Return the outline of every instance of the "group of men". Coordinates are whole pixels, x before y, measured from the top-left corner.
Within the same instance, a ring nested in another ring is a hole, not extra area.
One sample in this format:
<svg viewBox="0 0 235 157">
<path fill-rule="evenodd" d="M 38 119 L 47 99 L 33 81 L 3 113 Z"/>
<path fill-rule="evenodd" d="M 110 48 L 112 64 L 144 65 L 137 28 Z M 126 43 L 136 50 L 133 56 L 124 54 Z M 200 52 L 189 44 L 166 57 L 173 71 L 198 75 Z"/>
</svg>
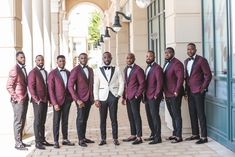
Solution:
<svg viewBox="0 0 235 157">
<path fill-rule="evenodd" d="M 151 51 L 146 52 L 146 60 L 147 66 L 145 71 L 135 63 L 135 55 L 132 53 L 128 53 L 126 59 L 127 65 L 124 70 L 124 78 L 121 70 L 116 66 L 111 66 L 112 56 L 110 52 L 103 52 L 103 65 L 95 70 L 88 66 L 88 57 L 86 53 L 81 53 L 78 58 L 80 63 L 69 72 L 65 67 L 66 61 L 64 56 L 60 54 L 57 58 L 57 67 L 48 74 L 44 67 L 44 56 L 38 55 L 35 59 L 36 67 L 30 71 L 28 76 L 25 68 L 25 56 L 23 52 L 17 52 L 16 57 L 17 63 L 9 73 L 9 77 L 7 83 L 7 89 L 11 96 L 11 101 L 14 113 L 14 122 L 15 148 L 21 150 L 26 150 L 30 145 L 23 143 L 22 138 L 22 133 L 25 123 L 29 100 L 28 89 L 30 93 L 34 111 L 34 123 L 35 147 L 39 149 L 45 149 L 45 146 L 54 146 L 54 148 L 60 148 L 59 141 L 59 134 L 60 122 L 62 125 L 62 144 L 70 146 L 76 145 L 68 139 L 68 126 L 69 112 L 72 101 L 74 101 L 77 107 L 77 117 L 76 121 L 77 133 L 79 141 L 78 144 L 83 147 L 87 147 L 87 143 L 94 143 L 93 140 L 86 138 L 87 121 L 92 103 L 99 108 L 101 137 L 100 146 L 107 144 L 106 139 L 106 122 L 108 111 L 110 116 L 112 129 L 113 143 L 119 146 L 118 135 L 118 127 L 117 114 L 119 97 L 122 97 L 121 103 L 126 106 L 130 124 L 131 136 L 122 140 L 125 142 L 133 141 L 132 144 L 139 144 L 143 142 L 142 137 L 142 124 L 140 112 L 140 107 L 141 99 L 145 104 L 147 118 L 151 133 L 150 137 L 143 140 L 150 141 L 149 144 L 156 144 L 162 142 L 161 135 L 161 122 L 159 113 L 160 103 L 164 96 L 168 110 L 172 118 L 173 129 L 173 134 L 166 139 L 172 140 L 172 143 L 177 143 L 182 141 L 181 99 L 184 95 L 188 100 L 192 129 L 192 136 L 185 140 L 193 140 L 198 139 L 197 144 L 205 143 L 207 140 L 206 119 L 204 109 L 204 103 L 205 93 L 212 77 L 210 69 L 206 59 L 196 54 L 196 47 L 194 43 L 187 44 L 187 53 L 190 58 L 185 60 L 185 67 L 178 59 L 174 57 L 175 53 L 173 48 L 169 47 L 165 49 L 165 56 L 166 62 L 163 68 L 155 62 L 155 53 Z M 45 125 L 47 114 L 48 104 L 53 106 L 53 126 L 54 144 L 48 143 L 45 138 Z M 199 119 L 201 130 L 201 138 L 199 132 L 198 118 Z M 185 89 L 183 84 L 185 79 Z"/>
<path fill-rule="evenodd" d="M 146 60 L 147 66 L 145 71 L 135 64 L 135 56 L 131 53 L 128 54 L 126 59 L 127 65 L 124 71 L 125 85 L 122 104 L 126 104 L 129 121 L 130 122 L 131 136 L 123 140 L 125 142 L 133 141 L 132 144 L 139 144 L 143 142 L 142 137 L 142 125 L 140 113 L 140 105 L 141 99 L 145 104 L 145 106 L 149 127 L 151 131 L 150 137 L 143 140 L 150 141 L 149 144 L 156 144 L 162 142 L 161 133 L 161 122 L 159 112 L 160 104 L 163 99 L 165 100 L 167 108 L 172 119 L 173 131 L 172 135 L 167 138 L 167 140 L 171 140 L 171 143 L 183 142 L 182 133 L 181 103 L 183 95 L 188 101 L 189 111 L 191 122 L 192 132 L 192 136 L 185 139 L 186 141 L 197 140 L 195 144 L 202 144 L 208 142 L 207 135 L 206 117 L 205 115 L 204 106 L 205 94 L 206 92 L 212 77 L 211 71 L 208 63 L 206 59 L 196 54 L 197 49 L 195 43 L 189 43 L 187 46 L 187 53 L 189 57 L 185 60 L 184 64 L 175 57 L 175 52 L 173 48 L 169 47 L 165 49 L 165 63 L 163 67 L 155 62 L 155 53 L 152 51 L 148 51 L 146 55 Z M 200 137 L 198 120 L 199 120 L 201 131 L 201 135 Z"/>
<path fill-rule="evenodd" d="M 7 89 L 11 96 L 11 101 L 14 113 L 14 124 L 15 148 L 19 150 L 26 150 L 31 145 L 23 143 L 22 138 L 22 134 L 25 123 L 29 99 L 28 90 L 31 96 L 31 101 L 33 105 L 34 115 L 34 123 L 35 147 L 39 149 L 45 149 L 45 146 L 54 146 L 54 148 L 60 148 L 59 141 L 59 136 L 60 122 L 62 125 L 62 145 L 74 146 L 75 144 L 68 139 L 68 125 L 69 113 L 72 101 L 75 101 L 77 106 L 77 132 L 79 140 L 79 145 L 85 147 L 89 143 L 93 143 L 95 142 L 85 137 L 87 121 L 91 105 L 93 104 L 93 70 L 87 66 L 88 58 L 87 54 L 83 53 L 79 55 L 79 60 L 80 64 L 74 68 L 71 72 L 65 69 L 66 59 L 65 61 L 65 56 L 61 55 L 57 56 L 57 68 L 54 69 L 48 74 L 44 67 L 44 57 L 41 55 L 37 55 L 35 59 L 36 66 L 27 74 L 25 67 L 25 54 L 20 50 L 16 55 L 17 64 L 10 70 L 7 85 Z M 53 105 L 53 128 L 54 144 L 47 142 L 45 136 L 45 125 L 47 114 L 47 110 L 49 105 Z"/>
</svg>

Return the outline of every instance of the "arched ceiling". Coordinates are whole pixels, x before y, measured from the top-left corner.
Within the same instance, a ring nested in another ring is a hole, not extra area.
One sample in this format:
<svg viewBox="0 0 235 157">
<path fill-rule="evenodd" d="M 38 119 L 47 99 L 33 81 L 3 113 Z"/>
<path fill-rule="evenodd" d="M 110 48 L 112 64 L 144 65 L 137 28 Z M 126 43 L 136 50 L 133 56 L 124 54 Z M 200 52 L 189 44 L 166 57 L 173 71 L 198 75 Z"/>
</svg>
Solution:
<svg viewBox="0 0 235 157">
<path fill-rule="evenodd" d="M 66 11 L 67 13 L 71 11 L 71 9 L 80 3 L 82 3 L 87 2 L 92 3 L 96 5 L 102 9 L 104 11 L 109 8 L 109 7 L 111 4 L 111 0 L 66 0 L 65 3 L 66 7 Z"/>
</svg>

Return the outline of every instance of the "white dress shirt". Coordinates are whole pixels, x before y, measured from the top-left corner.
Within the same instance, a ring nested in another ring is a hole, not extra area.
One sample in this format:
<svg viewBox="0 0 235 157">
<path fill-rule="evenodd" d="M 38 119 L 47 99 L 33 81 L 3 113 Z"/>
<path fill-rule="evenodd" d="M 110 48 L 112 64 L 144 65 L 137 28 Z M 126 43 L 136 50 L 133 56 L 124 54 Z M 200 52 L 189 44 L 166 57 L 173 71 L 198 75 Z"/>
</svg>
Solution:
<svg viewBox="0 0 235 157">
<path fill-rule="evenodd" d="M 187 71 L 189 76 L 190 76 L 192 68 L 192 66 L 194 62 L 196 55 L 196 53 L 192 58 L 194 59 L 189 60 L 187 64 Z"/>
<path fill-rule="evenodd" d="M 148 66 L 145 73 L 146 79 L 151 68 L 154 63 L 153 61 L 151 64 L 151 66 Z"/>
<path fill-rule="evenodd" d="M 62 69 L 58 67 L 58 71 L 59 70 L 65 86 L 66 87 L 68 79 L 67 76 L 66 71 L 63 71 L 66 69 Z"/>
<path fill-rule="evenodd" d="M 171 59 L 171 60 L 166 63 L 163 69 L 163 71 L 164 73 L 167 68 L 169 64 L 174 57 Z"/>
<path fill-rule="evenodd" d="M 106 77 L 109 83 L 111 76 L 111 65 L 110 68 L 104 69 Z"/>
<path fill-rule="evenodd" d="M 43 77 L 43 79 L 46 86 L 47 84 L 47 79 L 46 81 L 47 77 L 46 79 L 46 73 L 43 66 L 42 68 L 41 68 L 37 66 L 37 67 L 42 75 Z"/>
<path fill-rule="evenodd" d="M 86 77 L 89 78 L 89 72 L 87 66 L 83 67 L 85 66 L 83 65 L 80 66 L 82 67 L 84 72 L 85 72 Z"/>
<path fill-rule="evenodd" d="M 127 67 L 127 78 L 129 78 L 130 73 L 134 65 L 133 63 L 132 65 L 128 65 L 131 67 Z"/>
<path fill-rule="evenodd" d="M 22 64 L 17 63 L 20 67 L 22 70 L 25 77 L 26 79 L 27 75 L 26 70 L 25 68 L 25 65 L 20 65 Z"/>
</svg>

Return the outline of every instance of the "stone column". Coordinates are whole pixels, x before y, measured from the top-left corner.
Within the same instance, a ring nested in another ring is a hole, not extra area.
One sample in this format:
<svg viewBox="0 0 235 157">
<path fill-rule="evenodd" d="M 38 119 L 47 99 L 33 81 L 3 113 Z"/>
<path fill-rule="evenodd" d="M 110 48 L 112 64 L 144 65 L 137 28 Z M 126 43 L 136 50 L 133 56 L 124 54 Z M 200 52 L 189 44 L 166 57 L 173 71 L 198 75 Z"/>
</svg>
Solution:
<svg viewBox="0 0 235 157">
<path fill-rule="evenodd" d="M 200 15 L 201 7 L 201 1 L 189 0 L 174 1 L 170 0 L 166 0 L 165 3 L 165 7 L 166 25 L 165 23 L 166 29 L 166 47 L 170 46 L 174 48 L 176 52 L 176 57 L 182 61 L 182 63 L 186 57 L 187 59 L 186 49 L 187 43 L 190 42 L 195 42 L 197 46 L 198 52 L 201 52 L 201 29 L 201 13 Z M 189 116 L 188 106 L 187 102 L 183 99 L 181 110 L 182 111 L 183 127 L 183 133 L 190 133 L 191 131 L 190 117 Z M 165 113 L 165 118 L 167 125 L 167 126 L 171 128 L 172 124 L 171 123 L 171 119 L 167 110 L 165 110 L 166 114 Z"/>
<path fill-rule="evenodd" d="M 10 96 L 7 91 L 6 88 L 6 84 L 8 76 L 9 71 L 16 63 L 16 59 L 15 55 L 17 51 L 22 49 L 22 26 L 21 22 L 22 18 L 22 1 L 20 0 L 1 0 L 0 3 L 0 23 L 1 27 L 0 32 L 1 35 L 0 40 L 0 51 L 2 55 L 1 66 L 2 64 L 3 68 L 0 68 L 0 82 L 1 96 L 0 103 L 1 105 L 0 114 L 2 118 L 0 118 L 1 129 L 0 130 L 0 135 L 4 135 L 4 138 L 8 138 L 9 135 L 9 141 L 3 141 L 7 143 L 5 145 L 12 144 L 8 146 L 14 146 L 13 127 L 13 111 L 12 106 L 10 102 Z"/>
<path fill-rule="evenodd" d="M 73 58 L 71 54 L 69 54 L 69 21 L 64 19 L 62 22 L 62 41 L 61 45 L 62 43 L 61 47 L 62 45 L 62 50 L 60 54 L 63 54 L 66 58 L 66 68 L 68 69 L 72 69 L 73 67 Z"/>
<path fill-rule="evenodd" d="M 22 0 L 22 15 L 23 33 L 23 47 L 22 49 L 25 54 L 26 58 L 26 63 L 28 72 L 32 68 L 34 64 L 33 51 L 33 47 L 32 30 L 33 32 L 32 25 L 32 0 Z"/>
<path fill-rule="evenodd" d="M 124 22 L 120 25 L 122 25 L 122 27 L 118 33 L 117 34 L 116 41 L 117 43 L 116 58 L 118 64 L 121 69 L 125 69 L 124 68 L 126 65 L 126 56 L 128 52 L 129 54 L 129 46 L 130 42 L 129 41 L 129 23 L 124 23 Z"/>
<path fill-rule="evenodd" d="M 49 71 L 53 68 L 52 65 L 52 61 L 53 57 L 52 59 L 51 42 L 51 0 L 43 0 L 43 28 L 44 50 L 45 64 L 45 68 Z"/>
<path fill-rule="evenodd" d="M 60 48 L 59 31 L 60 26 L 59 19 L 59 4 L 58 0 L 51 0 L 51 28 L 54 28 L 52 29 L 51 30 L 51 45 L 52 61 L 52 66 L 56 66 L 56 63 L 54 58 L 56 58 L 59 53 Z"/>
<path fill-rule="evenodd" d="M 32 0 L 32 6 L 33 24 L 33 58 L 35 59 L 36 56 L 40 54 L 40 55 L 44 55 L 44 39 L 43 22 L 43 1 L 41 0 Z"/>
<path fill-rule="evenodd" d="M 148 38 L 147 30 L 148 32 L 147 23 L 147 11 L 146 9 L 142 9 L 137 6 L 135 1 L 133 0 L 132 0 L 130 4 L 130 8 L 131 16 L 132 19 L 130 25 L 130 51 L 135 53 L 136 59 L 136 63 L 140 65 L 143 69 L 146 65 L 144 61 L 143 63 L 143 58 L 145 58 L 145 53 L 147 52 L 148 48 L 148 41 L 147 36 Z"/>
</svg>

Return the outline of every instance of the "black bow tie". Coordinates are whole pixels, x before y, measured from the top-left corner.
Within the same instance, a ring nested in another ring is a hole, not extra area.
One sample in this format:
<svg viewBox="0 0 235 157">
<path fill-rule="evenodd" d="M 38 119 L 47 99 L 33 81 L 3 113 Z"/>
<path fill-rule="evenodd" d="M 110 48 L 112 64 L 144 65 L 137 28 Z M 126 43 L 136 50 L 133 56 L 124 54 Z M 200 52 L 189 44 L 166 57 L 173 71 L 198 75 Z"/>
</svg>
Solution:
<svg viewBox="0 0 235 157">
<path fill-rule="evenodd" d="M 83 69 L 89 67 L 87 65 L 83 65 L 82 67 Z"/>
<path fill-rule="evenodd" d="M 21 69 L 25 69 L 25 65 L 23 65 L 22 64 Z"/>
<path fill-rule="evenodd" d="M 104 66 L 102 67 L 106 70 L 108 70 L 112 67 L 108 66 Z"/>
<path fill-rule="evenodd" d="M 150 67 L 151 68 L 152 67 L 152 63 L 150 64 L 149 65 L 148 63 L 147 68 Z"/>
<path fill-rule="evenodd" d="M 60 69 L 60 72 L 65 71 L 63 72 L 67 71 L 64 69 Z"/>
<path fill-rule="evenodd" d="M 165 62 L 165 64 L 169 63 L 171 61 L 166 59 Z"/>
<path fill-rule="evenodd" d="M 44 70 L 44 68 L 40 68 L 40 70 Z"/>
<path fill-rule="evenodd" d="M 194 60 L 194 57 L 189 57 L 188 59 L 190 60 L 188 61 L 193 60 Z"/>
<path fill-rule="evenodd" d="M 126 67 L 132 69 L 133 68 L 130 64 L 129 66 Z"/>
</svg>

